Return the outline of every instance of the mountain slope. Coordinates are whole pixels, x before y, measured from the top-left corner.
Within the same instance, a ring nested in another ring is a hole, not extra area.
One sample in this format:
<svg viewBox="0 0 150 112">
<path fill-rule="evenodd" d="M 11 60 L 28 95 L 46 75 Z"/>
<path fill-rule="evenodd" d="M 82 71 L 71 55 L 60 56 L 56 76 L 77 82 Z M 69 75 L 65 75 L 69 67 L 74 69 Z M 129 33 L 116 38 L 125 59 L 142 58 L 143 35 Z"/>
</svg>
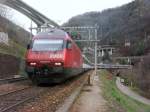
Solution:
<svg viewBox="0 0 150 112">
<path fill-rule="evenodd" d="M 91 12 L 76 16 L 76 17 L 71 18 L 68 22 L 63 25 L 66 26 L 93 26 L 96 24 L 101 27 L 102 25 L 103 35 L 103 39 L 102 44 L 119 43 L 121 46 L 125 39 L 129 39 L 134 42 L 137 41 L 141 40 L 140 39 L 145 37 L 145 33 L 146 35 L 150 34 L 150 28 L 149 30 L 150 24 L 150 11 L 149 13 L 150 7 L 150 1 L 148 0 L 136 0 L 132 2 L 123 6 L 111 9 L 108 9 L 101 12 Z M 100 34 L 101 32 L 99 28 L 98 35 L 100 39 Z"/>
<path fill-rule="evenodd" d="M 28 42 L 29 44 L 29 41 L 30 33 L 25 30 L 22 28 L 16 25 L 7 19 L 1 16 L 0 17 L 0 32 L 4 32 L 4 33 L 8 34 L 9 41 L 9 45 L 3 44 L 5 43 L 0 43 L 0 53 L 12 55 L 18 57 L 24 57 L 24 54 L 26 50 L 26 46 Z"/>
</svg>

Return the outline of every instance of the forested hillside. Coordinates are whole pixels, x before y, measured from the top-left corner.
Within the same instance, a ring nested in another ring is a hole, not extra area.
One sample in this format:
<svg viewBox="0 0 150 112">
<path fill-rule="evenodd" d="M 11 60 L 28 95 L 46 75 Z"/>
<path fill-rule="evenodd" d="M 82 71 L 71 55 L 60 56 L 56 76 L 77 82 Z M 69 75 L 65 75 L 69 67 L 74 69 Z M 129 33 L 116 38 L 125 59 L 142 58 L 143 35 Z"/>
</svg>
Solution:
<svg viewBox="0 0 150 112">
<path fill-rule="evenodd" d="M 100 27 L 98 33 L 99 38 L 102 38 L 100 37 L 101 33 L 101 27 L 102 29 L 103 39 L 102 44 L 109 44 L 122 45 L 125 41 L 126 40 L 130 41 L 132 44 L 131 49 L 138 48 L 137 51 L 136 51 L 132 53 L 128 53 L 128 55 L 142 55 L 143 53 L 143 51 L 139 51 L 140 49 L 144 50 L 144 53 L 148 52 L 149 47 L 150 48 L 145 41 L 145 40 L 149 40 L 150 28 L 150 0 L 136 0 L 132 2 L 127 4 L 120 7 L 109 9 L 105 10 L 101 12 L 90 12 L 71 18 L 68 22 L 63 25 L 66 26 L 93 26 L 96 24 Z M 145 46 L 142 45 L 144 44 Z"/>
</svg>

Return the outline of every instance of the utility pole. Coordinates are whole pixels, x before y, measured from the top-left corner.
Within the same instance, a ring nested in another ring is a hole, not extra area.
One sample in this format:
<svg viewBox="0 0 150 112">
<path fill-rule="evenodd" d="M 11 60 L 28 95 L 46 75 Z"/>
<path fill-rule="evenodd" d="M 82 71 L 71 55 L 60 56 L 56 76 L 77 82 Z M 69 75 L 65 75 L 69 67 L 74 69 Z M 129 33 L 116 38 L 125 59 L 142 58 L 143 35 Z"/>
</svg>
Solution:
<svg viewBox="0 0 150 112">
<path fill-rule="evenodd" d="M 88 30 L 89 34 L 89 40 L 91 40 L 91 30 L 90 29 Z M 91 43 L 89 41 L 89 46 L 91 46 Z"/>
<path fill-rule="evenodd" d="M 32 21 L 31 19 L 30 31 L 30 40 L 32 40 L 32 36 L 33 28 L 32 30 L 33 24 L 32 26 Z"/>
<path fill-rule="evenodd" d="M 98 42 L 96 41 L 95 43 L 95 75 L 97 75 L 97 48 Z M 97 41 L 97 29 L 95 29 L 95 41 L 96 39 Z"/>
</svg>

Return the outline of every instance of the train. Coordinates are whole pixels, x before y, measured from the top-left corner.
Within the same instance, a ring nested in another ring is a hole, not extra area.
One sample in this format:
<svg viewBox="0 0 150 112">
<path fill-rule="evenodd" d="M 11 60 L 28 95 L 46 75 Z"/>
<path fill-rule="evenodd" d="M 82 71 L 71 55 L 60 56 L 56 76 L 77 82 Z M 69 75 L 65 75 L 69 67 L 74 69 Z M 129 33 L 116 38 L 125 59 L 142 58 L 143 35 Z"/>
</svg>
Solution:
<svg viewBox="0 0 150 112">
<path fill-rule="evenodd" d="M 28 44 L 27 49 L 26 58 L 25 56 L 26 61 L 26 65 L 25 70 L 26 71 L 28 76 L 32 81 L 32 82 L 36 84 L 47 83 L 59 83 L 66 80 L 67 79 L 78 75 L 82 73 L 86 69 L 83 69 L 83 62 L 82 53 L 80 49 L 75 42 L 68 33 L 63 30 L 59 29 L 50 29 L 49 31 L 37 33 L 32 39 L 32 41 Z"/>
</svg>

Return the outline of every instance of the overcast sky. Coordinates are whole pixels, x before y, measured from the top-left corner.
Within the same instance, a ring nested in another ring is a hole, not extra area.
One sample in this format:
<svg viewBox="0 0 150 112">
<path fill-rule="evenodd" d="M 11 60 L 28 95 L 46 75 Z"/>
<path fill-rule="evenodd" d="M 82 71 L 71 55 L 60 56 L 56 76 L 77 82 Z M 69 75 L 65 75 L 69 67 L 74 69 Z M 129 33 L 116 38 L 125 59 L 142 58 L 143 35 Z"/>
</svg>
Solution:
<svg viewBox="0 0 150 112">
<path fill-rule="evenodd" d="M 113 8 L 130 2 L 134 0 L 22 0 L 49 18 L 53 20 L 59 24 L 61 24 L 65 22 L 71 18 L 72 17 L 86 12 L 95 11 L 101 11 L 108 8 Z M 18 13 L 14 13 L 14 15 L 13 19 L 21 25 L 27 28 L 29 25 L 30 21 L 26 18 L 24 16 L 20 16 Z"/>
</svg>

